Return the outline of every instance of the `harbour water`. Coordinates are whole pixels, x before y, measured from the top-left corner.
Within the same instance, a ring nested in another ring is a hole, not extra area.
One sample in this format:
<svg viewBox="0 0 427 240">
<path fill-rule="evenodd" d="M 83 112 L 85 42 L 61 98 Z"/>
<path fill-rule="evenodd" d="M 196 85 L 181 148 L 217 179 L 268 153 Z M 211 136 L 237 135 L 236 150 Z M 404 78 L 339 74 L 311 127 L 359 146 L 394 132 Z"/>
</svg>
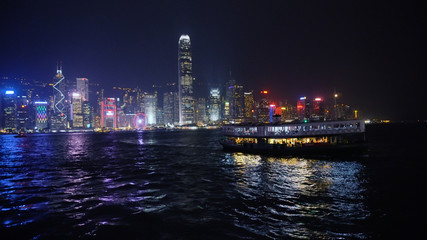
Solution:
<svg viewBox="0 0 427 240">
<path fill-rule="evenodd" d="M 11 135 L 0 135 L 0 239 L 227 239 L 382 239 L 386 238 L 417 239 L 425 237 L 423 218 L 426 212 L 426 175 L 427 165 L 424 153 L 427 131 L 426 124 L 381 124 L 367 126 L 368 154 L 352 158 L 328 157 L 313 158 L 264 156 L 260 155 L 224 152 L 218 142 L 221 136 L 220 130 L 129 132 L 103 134 L 83 133 L 35 134 L 24 138 L 15 138 Z"/>
</svg>

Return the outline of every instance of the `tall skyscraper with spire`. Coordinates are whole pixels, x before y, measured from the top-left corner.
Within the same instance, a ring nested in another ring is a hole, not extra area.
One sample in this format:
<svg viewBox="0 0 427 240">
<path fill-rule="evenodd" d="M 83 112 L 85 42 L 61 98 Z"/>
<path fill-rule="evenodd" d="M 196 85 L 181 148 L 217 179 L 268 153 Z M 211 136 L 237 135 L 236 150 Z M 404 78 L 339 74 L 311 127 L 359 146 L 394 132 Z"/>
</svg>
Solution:
<svg viewBox="0 0 427 240">
<path fill-rule="evenodd" d="M 193 83 L 194 79 L 192 76 L 192 65 L 191 46 L 190 37 L 184 34 L 180 36 L 178 44 L 178 74 L 179 108 L 179 124 L 181 125 L 194 124 L 195 122 L 194 118 L 195 116 L 194 98 L 193 95 Z"/>
<path fill-rule="evenodd" d="M 51 118 L 51 129 L 56 130 L 62 130 L 67 128 L 68 119 L 68 115 L 67 96 L 68 96 L 67 92 L 67 88 L 65 78 L 62 72 L 62 65 L 60 62 L 57 67 L 57 72 L 53 79 L 53 104 L 52 108 L 53 112 Z"/>
</svg>

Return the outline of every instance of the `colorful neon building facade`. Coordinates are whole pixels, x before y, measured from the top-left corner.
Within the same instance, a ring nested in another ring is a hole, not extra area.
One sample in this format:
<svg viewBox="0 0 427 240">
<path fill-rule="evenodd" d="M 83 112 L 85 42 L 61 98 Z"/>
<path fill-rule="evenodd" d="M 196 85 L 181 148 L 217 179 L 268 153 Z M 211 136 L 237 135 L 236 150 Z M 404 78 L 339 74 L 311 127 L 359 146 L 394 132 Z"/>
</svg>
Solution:
<svg viewBox="0 0 427 240">
<path fill-rule="evenodd" d="M 48 102 L 44 101 L 36 101 L 34 103 L 36 110 L 36 127 L 39 131 L 48 127 L 48 119 L 47 108 Z"/>
<path fill-rule="evenodd" d="M 117 128 L 117 111 L 116 102 L 115 98 L 105 98 L 101 103 L 101 107 L 102 111 L 101 116 L 101 127 L 110 128 Z"/>
</svg>

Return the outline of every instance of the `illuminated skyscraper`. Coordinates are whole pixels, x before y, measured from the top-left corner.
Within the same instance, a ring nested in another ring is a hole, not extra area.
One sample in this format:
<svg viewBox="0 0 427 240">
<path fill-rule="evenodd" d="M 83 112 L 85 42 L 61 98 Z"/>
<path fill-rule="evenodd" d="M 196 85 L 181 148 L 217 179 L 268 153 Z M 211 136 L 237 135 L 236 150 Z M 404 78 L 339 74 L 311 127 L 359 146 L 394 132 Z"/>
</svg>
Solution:
<svg viewBox="0 0 427 240">
<path fill-rule="evenodd" d="M 155 125 L 157 122 L 156 116 L 157 110 L 156 112 L 157 106 L 157 92 L 154 92 L 154 94 L 150 94 L 146 93 L 143 95 L 142 106 L 143 112 L 146 116 L 147 120 L 146 124 L 149 125 Z"/>
<path fill-rule="evenodd" d="M 301 121 L 302 120 L 305 118 L 306 106 L 306 97 L 300 97 L 298 101 L 297 102 L 297 107 L 298 117 Z"/>
<path fill-rule="evenodd" d="M 178 78 L 179 100 L 179 124 L 182 125 L 191 124 L 195 123 L 194 119 L 195 115 L 195 111 L 193 93 L 193 83 L 194 79 L 192 76 L 192 67 L 191 46 L 190 37 L 187 35 L 182 35 L 179 39 L 178 45 Z"/>
<path fill-rule="evenodd" d="M 268 92 L 267 90 L 263 90 L 262 92 L 261 90 L 261 99 L 255 103 L 256 107 L 255 108 L 255 114 L 257 121 L 258 122 L 269 123 L 270 103 L 272 102 Z"/>
<path fill-rule="evenodd" d="M 93 116 L 93 108 L 90 104 L 89 101 L 85 101 L 84 103 L 83 101 L 83 127 L 86 128 L 92 128 L 93 126 L 92 118 Z"/>
<path fill-rule="evenodd" d="M 11 131 L 12 130 L 16 128 L 16 110 L 17 106 L 16 99 L 16 95 L 14 90 L 6 90 L 2 95 L 1 103 L 2 109 L 2 114 L 1 114 L 3 118 L 2 121 L 2 126 L 3 128 Z"/>
<path fill-rule="evenodd" d="M 177 95 L 176 92 L 165 92 L 163 96 L 163 104 L 164 120 L 164 124 L 170 126 L 175 124 L 176 120 L 174 116 L 176 115 L 175 113 L 179 109 L 175 108 L 175 102 L 177 98 L 176 95 Z"/>
<path fill-rule="evenodd" d="M 325 116 L 325 110 L 324 103 L 322 98 L 315 98 L 313 102 L 312 109 L 312 111 L 311 118 L 317 120 L 323 120 Z"/>
<path fill-rule="evenodd" d="M 53 84 L 53 111 L 51 119 L 51 128 L 55 130 L 67 129 L 68 113 L 67 109 L 69 109 L 67 102 L 67 91 L 66 93 L 67 88 L 64 75 L 62 73 L 62 67 L 60 64 L 57 69 L 57 72 L 53 79 L 54 83 Z"/>
<path fill-rule="evenodd" d="M 237 85 L 238 84 L 231 86 L 232 94 L 230 101 L 230 113 L 232 118 L 234 122 L 238 123 L 243 121 L 244 115 L 244 97 L 243 86 Z"/>
<path fill-rule="evenodd" d="M 82 97 L 83 97 L 81 93 L 77 92 L 74 92 L 72 95 L 72 103 L 73 121 L 73 128 L 83 128 L 83 120 Z"/>
<path fill-rule="evenodd" d="M 254 120 L 253 118 L 254 114 L 254 107 L 255 103 L 254 102 L 253 91 L 249 91 L 251 92 L 244 92 L 244 113 L 245 121 L 246 121 L 250 122 Z"/>
<path fill-rule="evenodd" d="M 105 98 L 101 103 L 101 107 L 102 111 L 101 116 L 101 127 L 110 128 L 117 128 L 117 114 L 116 99 L 114 98 Z"/>
<path fill-rule="evenodd" d="M 218 88 L 214 88 L 210 90 L 210 94 L 208 102 L 208 109 L 209 119 L 210 123 L 218 123 L 219 120 L 220 122 L 220 112 L 221 106 L 220 91 Z"/>
<path fill-rule="evenodd" d="M 89 101 L 89 80 L 86 78 L 76 78 L 76 82 L 77 92 L 81 93 L 82 101 Z"/>
<path fill-rule="evenodd" d="M 47 110 L 48 102 L 46 101 L 35 101 L 34 104 L 36 111 L 36 129 L 39 131 L 44 129 L 48 127 L 48 119 Z"/>
<path fill-rule="evenodd" d="M 31 120 L 33 119 L 30 115 L 31 110 L 29 106 L 29 100 L 26 98 L 28 97 L 24 95 L 22 96 L 17 96 L 16 101 L 16 127 L 17 131 L 24 131 L 27 129 L 33 128 L 35 126 L 31 126 Z"/>
<path fill-rule="evenodd" d="M 208 120 L 207 118 L 206 105 L 206 99 L 204 98 L 198 98 L 196 104 L 196 113 L 195 120 L 197 124 L 198 125 L 200 126 L 205 124 Z"/>
</svg>

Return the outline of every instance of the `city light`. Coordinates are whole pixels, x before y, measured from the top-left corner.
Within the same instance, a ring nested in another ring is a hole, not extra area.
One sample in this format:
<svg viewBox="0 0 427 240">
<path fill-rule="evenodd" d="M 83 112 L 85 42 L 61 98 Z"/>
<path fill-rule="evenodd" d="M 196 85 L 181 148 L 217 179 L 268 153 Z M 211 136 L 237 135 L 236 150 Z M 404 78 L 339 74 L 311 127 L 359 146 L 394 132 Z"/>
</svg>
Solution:
<svg viewBox="0 0 427 240">
<path fill-rule="evenodd" d="M 37 102 L 33 102 L 36 104 L 49 104 L 45 101 L 35 101 Z"/>
<path fill-rule="evenodd" d="M 271 104 L 270 107 L 273 108 L 277 105 Z"/>
<path fill-rule="evenodd" d="M 108 116 L 113 116 L 115 114 L 111 111 L 109 111 L 105 114 Z"/>
<path fill-rule="evenodd" d="M 322 98 L 315 98 L 315 101 L 322 101 Z"/>
<path fill-rule="evenodd" d="M 12 90 L 7 90 L 6 89 L 5 94 L 8 95 L 14 94 L 14 91 Z"/>
<path fill-rule="evenodd" d="M 81 95 L 78 93 L 73 93 L 73 95 L 72 93 L 73 97 L 79 97 Z"/>
<path fill-rule="evenodd" d="M 268 94 L 268 91 L 264 90 L 260 92 L 263 94 Z"/>
<path fill-rule="evenodd" d="M 305 97 L 300 97 L 300 100 L 305 100 L 307 98 Z"/>
</svg>

